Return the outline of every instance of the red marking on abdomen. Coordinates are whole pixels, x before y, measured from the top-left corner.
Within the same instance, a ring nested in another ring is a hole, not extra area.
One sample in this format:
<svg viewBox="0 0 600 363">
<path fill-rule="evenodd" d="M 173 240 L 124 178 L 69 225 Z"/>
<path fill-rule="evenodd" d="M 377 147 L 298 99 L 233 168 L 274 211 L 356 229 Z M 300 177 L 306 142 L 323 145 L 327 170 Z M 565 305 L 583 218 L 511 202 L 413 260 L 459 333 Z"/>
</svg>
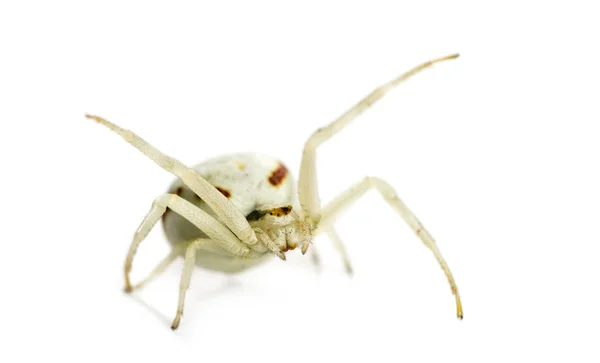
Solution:
<svg viewBox="0 0 600 363">
<path fill-rule="evenodd" d="M 215 188 L 222 194 L 227 198 L 229 198 L 231 197 L 231 193 L 227 190 L 223 188 L 216 186 Z"/>
<path fill-rule="evenodd" d="M 277 186 L 281 184 L 284 180 L 288 172 L 288 170 L 284 165 L 280 163 L 276 169 L 272 172 L 268 179 L 269 183 L 273 185 L 273 186 Z"/>
</svg>

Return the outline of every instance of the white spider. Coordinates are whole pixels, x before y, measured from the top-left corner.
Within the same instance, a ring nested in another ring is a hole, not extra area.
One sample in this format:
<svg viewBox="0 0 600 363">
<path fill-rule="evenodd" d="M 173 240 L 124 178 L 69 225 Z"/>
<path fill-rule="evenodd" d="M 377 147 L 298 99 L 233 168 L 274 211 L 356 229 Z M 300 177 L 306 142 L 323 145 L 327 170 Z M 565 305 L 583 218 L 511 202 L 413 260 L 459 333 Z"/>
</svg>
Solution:
<svg viewBox="0 0 600 363">
<path fill-rule="evenodd" d="M 164 154 L 131 131 L 123 129 L 97 116 L 85 115 L 114 131 L 164 169 L 178 177 L 167 193 L 157 197 L 135 234 L 127 255 L 124 270 L 126 291 L 130 292 L 139 287 L 161 272 L 178 256 L 185 255 L 176 315 L 172 324 L 172 330 L 178 327 L 183 311 L 186 290 L 188 289 L 194 264 L 210 269 L 227 272 L 238 272 L 262 262 L 274 254 L 285 261 L 285 252 L 295 249 L 299 244 L 304 255 L 316 234 L 323 232 L 334 242 L 344 259 L 347 270 L 351 271 L 345 251 L 334 227 L 334 221 L 341 211 L 351 205 L 371 188 L 376 188 L 385 200 L 403 219 L 433 253 L 445 273 L 456 299 L 457 316 L 462 319 L 463 314 L 458 290 L 450 270 L 432 237 L 386 181 L 373 177 L 367 177 L 339 195 L 322 208 L 319 197 L 316 170 L 316 151 L 319 146 L 339 132 L 350 122 L 397 85 L 418 72 L 438 62 L 458 58 L 458 53 L 424 63 L 378 88 L 332 123 L 316 131 L 306 142 L 301 163 L 297 192 L 286 167 L 276 159 L 256 154 L 240 154 L 224 156 L 207 161 L 191 168 Z M 134 255 L 138 247 L 161 217 L 167 237 L 173 248 L 169 255 L 139 284 L 132 286 L 129 276 Z"/>
</svg>

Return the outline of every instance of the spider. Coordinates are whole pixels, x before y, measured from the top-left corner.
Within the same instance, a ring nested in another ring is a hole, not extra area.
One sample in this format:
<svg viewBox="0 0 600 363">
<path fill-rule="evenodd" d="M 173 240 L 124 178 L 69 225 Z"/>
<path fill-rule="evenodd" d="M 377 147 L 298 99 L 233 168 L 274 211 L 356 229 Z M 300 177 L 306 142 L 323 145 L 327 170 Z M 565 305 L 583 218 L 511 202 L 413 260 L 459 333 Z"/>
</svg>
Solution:
<svg viewBox="0 0 600 363">
<path fill-rule="evenodd" d="M 184 256 L 184 265 L 180 283 L 177 311 L 171 327 L 176 330 L 183 314 L 186 291 L 189 287 L 194 264 L 205 268 L 230 273 L 238 272 L 261 263 L 274 255 L 286 261 L 286 252 L 301 246 L 302 255 L 306 253 L 314 236 L 324 233 L 333 241 L 343 257 L 347 271 L 351 271 L 349 259 L 333 224 L 340 212 L 354 203 L 371 188 L 377 190 L 393 210 L 401 217 L 432 252 L 446 275 L 456 300 L 457 317 L 462 319 L 463 313 L 458 290 L 451 272 L 432 237 L 386 181 L 375 177 L 367 177 L 340 194 L 325 206 L 321 207 L 316 172 L 316 152 L 318 147 L 338 133 L 353 120 L 397 85 L 419 72 L 439 62 L 457 58 L 458 53 L 423 63 L 376 89 L 333 122 L 313 133 L 304 145 L 297 189 L 285 165 L 275 158 L 252 153 L 226 155 L 208 160 L 191 168 L 166 155 L 134 133 L 97 116 L 85 115 L 115 132 L 161 167 L 177 177 L 167 192 L 155 199 L 150 210 L 135 233 L 126 257 L 124 268 L 125 292 L 132 292 L 162 272 L 179 256 Z M 171 251 L 146 278 L 136 285 L 132 285 L 130 278 L 133 259 L 137 249 L 161 217 L 167 238 L 172 246 Z"/>
</svg>

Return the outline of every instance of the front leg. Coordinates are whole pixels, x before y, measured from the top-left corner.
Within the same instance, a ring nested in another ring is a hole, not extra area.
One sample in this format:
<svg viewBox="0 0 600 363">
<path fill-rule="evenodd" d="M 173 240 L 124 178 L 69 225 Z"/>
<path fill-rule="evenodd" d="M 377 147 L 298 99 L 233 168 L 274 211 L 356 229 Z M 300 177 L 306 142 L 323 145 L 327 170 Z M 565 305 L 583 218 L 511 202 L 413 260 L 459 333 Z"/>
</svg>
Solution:
<svg viewBox="0 0 600 363">
<path fill-rule="evenodd" d="M 372 177 L 368 177 L 341 193 L 323 208 L 323 217 L 320 225 L 318 231 L 328 231 L 342 211 L 353 204 L 370 189 L 375 189 L 381 194 L 384 199 L 402 218 L 422 241 L 433 253 L 444 272 L 450 284 L 452 293 L 455 294 L 457 314 L 458 318 L 463 319 L 463 314 L 462 305 L 457 286 L 449 267 L 440 252 L 434 239 L 417 218 L 408 208 L 398 196 L 393 187 L 382 179 Z"/>
<path fill-rule="evenodd" d="M 92 119 L 108 128 L 119 135 L 161 167 L 176 176 L 205 202 L 206 202 L 224 224 L 244 243 L 250 245 L 255 245 L 257 242 L 257 237 L 245 217 L 237 208 L 212 185 L 198 174 L 196 171 L 188 167 L 176 159 L 166 155 L 143 139 L 131 131 L 122 128 L 98 116 L 86 115 L 87 118 Z"/>
<path fill-rule="evenodd" d="M 457 58 L 459 54 L 454 54 L 445 57 L 426 62 L 416 67 L 385 84 L 376 89 L 353 107 L 327 126 L 319 129 L 306 141 L 304 148 L 298 180 L 298 189 L 299 201 L 305 214 L 316 224 L 321 220 L 321 207 L 318 189 L 316 166 L 316 151 L 318 147 L 345 128 L 348 124 L 385 95 L 386 93 L 399 84 L 422 70 L 430 67 L 436 63 Z M 308 243 L 305 248 L 303 245 L 303 254 L 306 250 Z"/>
</svg>

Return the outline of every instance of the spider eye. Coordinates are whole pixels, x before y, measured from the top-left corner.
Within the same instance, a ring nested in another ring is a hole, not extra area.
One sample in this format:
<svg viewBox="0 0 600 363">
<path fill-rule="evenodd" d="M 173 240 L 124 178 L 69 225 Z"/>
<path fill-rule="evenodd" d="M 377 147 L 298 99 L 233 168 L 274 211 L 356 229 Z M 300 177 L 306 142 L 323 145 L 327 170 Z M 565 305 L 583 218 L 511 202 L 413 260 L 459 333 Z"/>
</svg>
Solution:
<svg viewBox="0 0 600 363">
<path fill-rule="evenodd" d="M 292 211 L 292 207 L 290 206 L 283 206 L 281 207 L 280 207 L 266 211 L 268 213 L 267 214 L 278 217 L 284 216 L 288 214 Z"/>
</svg>

